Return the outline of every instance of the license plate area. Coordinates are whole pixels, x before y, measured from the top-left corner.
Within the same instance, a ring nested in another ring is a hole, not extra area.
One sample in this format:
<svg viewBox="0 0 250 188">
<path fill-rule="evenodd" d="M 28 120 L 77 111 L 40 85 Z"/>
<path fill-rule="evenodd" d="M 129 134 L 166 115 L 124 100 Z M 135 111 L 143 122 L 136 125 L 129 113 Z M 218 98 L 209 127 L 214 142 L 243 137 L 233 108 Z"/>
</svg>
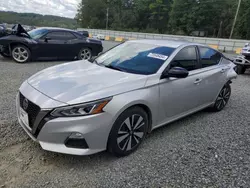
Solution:
<svg viewBox="0 0 250 188">
<path fill-rule="evenodd" d="M 31 130 L 30 126 L 29 125 L 29 118 L 27 113 L 20 107 L 19 109 L 20 119 L 29 130 Z"/>
</svg>

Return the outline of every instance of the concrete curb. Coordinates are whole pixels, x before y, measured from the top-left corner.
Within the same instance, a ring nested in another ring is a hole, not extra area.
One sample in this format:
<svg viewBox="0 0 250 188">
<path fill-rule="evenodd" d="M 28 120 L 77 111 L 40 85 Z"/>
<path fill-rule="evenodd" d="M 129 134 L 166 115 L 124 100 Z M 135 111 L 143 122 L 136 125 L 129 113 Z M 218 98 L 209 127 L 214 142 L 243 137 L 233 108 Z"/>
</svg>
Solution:
<svg viewBox="0 0 250 188">
<path fill-rule="evenodd" d="M 105 36 L 105 40 L 108 41 L 123 42 L 129 40 L 136 40 L 136 38 L 129 38 L 127 39 L 123 37 L 115 37 Z M 214 49 L 219 50 L 219 46 L 217 45 L 211 44 L 207 45 Z M 241 54 L 240 53 L 242 49 L 243 48 L 237 48 L 236 51 L 233 51 L 237 54 Z M 89 36 L 91 39 L 93 35 L 91 34 L 89 34 Z"/>
</svg>

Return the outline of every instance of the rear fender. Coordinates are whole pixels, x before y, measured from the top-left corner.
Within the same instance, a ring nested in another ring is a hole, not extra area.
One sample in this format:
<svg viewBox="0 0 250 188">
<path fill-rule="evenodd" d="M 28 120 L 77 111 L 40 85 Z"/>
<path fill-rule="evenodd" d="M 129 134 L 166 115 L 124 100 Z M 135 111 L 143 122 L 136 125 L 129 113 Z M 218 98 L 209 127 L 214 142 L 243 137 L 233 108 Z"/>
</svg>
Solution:
<svg viewBox="0 0 250 188">
<path fill-rule="evenodd" d="M 232 79 L 236 79 L 237 77 L 237 72 L 236 74 L 235 69 L 236 65 L 234 63 L 230 62 L 229 67 L 230 67 L 229 70 L 228 70 L 226 75 L 227 79 L 227 80 L 231 81 Z"/>
</svg>

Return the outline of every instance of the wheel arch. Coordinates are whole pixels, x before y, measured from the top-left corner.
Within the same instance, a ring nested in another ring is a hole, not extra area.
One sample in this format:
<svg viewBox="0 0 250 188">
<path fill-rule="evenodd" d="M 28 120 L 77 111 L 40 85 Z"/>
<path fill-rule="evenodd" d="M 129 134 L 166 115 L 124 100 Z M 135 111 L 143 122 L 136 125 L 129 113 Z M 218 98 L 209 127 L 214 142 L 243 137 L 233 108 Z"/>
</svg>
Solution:
<svg viewBox="0 0 250 188">
<path fill-rule="evenodd" d="M 122 113 L 131 108 L 138 107 L 142 108 L 146 113 L 148 116 L 149 124 L 147 128 L 147 133 L 151 133 L 152 129 L 152 113 L 149 107 L 145 103 L 141 102 L 134 102 L 136 103 L 132 103 L 127 105 L 119 111 L 116 115 L 112 124 L 112 126 L 110 130 L 106 144 L 106 148 L 108 149 L 109 142 L 110 140 L 110 135 L 113 128 L 113 126 L 117 119 Z"/>
<path fill-rule="evenodd" d="M 149 124 L 147 128 L 147 133 L 150 133 L 152 131 L 153 117 L 152 112 L 149 106 L 146 102 L 140 101 L 136 101 L 138 102 L 133 102 L 128 104 L 121 109 L 120 110 L 116 115 L 114 119 L 113 123 L 115 123 L 116 119 L 125 111 L 131 108 L 135 107 L 139 107 L 143 109 L 147 114 L 148 116 Z"/>
<path fill-rule="evenodd" d="M 9 44 L 9 48 L 10 52 L 12 51 L 13 47 L 17 46 L 18 45 L 22 45 L 29 49 L 31 53 L 31 49 L 27 44 L 20 42 L 13 42 Z"/>
<path fill-rule="evenodd" d="M 76 55 L 77 55 L 78 59 L 79 58 L 79 54 L 82 50 L 88 48 L 86 49 L 90 49 L 92 57 L 93 57 L 93 48 L 89 46 L 85 45 L 86 46 L 82 45 L 80 46 L 79 46 L 78 50 L 76 51 L 78 51 Z"/>
<path fill-rule="evenodd" d="M 134 107 L 138 107 L 137 106 L 141 108 L 147 113 L 149 122 L 147 129 L 147 133 L 150 133 L 152 129 L 152 113 L 150 109 L 147 105 L 139 103 L 137 104 L 136 104 L 130 107 L 130 108 Z"/>
<path fill-rule="evenodd" d="M 230 79 L 228 79 L 218 92 L 214 100 L 215 101 L 216 101 L 216 100 L 220 93 L 223 88 L 227 85 L 229 85 L 230 86 L 232 82 Z M 215 103 L 215 102 L 214 102 L 214 103 Z"/>
</svg>

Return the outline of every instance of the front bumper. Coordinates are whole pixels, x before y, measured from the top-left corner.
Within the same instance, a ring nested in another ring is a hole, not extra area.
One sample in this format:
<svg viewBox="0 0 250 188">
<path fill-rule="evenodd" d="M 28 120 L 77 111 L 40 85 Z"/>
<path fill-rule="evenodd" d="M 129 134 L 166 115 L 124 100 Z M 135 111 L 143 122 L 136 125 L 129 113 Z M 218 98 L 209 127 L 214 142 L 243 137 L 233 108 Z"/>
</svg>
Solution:
<svg viewBox="0 0 250 188">
<path fill-rule="evenodd" d="M 88 116 L 63 118 L 57 118 L 45 121 L 40 128 L 38 132 L 34 130 L 36 126 L 32 128 L 28 126 L 21 120 L 20 115 L 20 99 L 18 93 L 16 100 L 16 105 L 18 121 L 27 134 L 35 141 L 39 143 L 44 150 L 61 153 L 67 154 L 78 155 L 88 155 L 96 153 L 102 151 L 106 150 L 107 143 L 109 135 L 112 125 L 112 115 L 106 112 L 100 114 Z M 66 140 L 73 134 L 71 133 L 80 133 L 83 137 L 87 143 L 88 147 L 83 149 L 79 148 L 67 147 L 65 144 Z M 41 119 L 39 123 L 40 123 L 45 119 Z M 46 108 L 46 114 L 49 114 Z M 45 115 L 44 118 L 49 116 Z M 43 112 L 43 109 L 40 110 Z"/>
</svg>

